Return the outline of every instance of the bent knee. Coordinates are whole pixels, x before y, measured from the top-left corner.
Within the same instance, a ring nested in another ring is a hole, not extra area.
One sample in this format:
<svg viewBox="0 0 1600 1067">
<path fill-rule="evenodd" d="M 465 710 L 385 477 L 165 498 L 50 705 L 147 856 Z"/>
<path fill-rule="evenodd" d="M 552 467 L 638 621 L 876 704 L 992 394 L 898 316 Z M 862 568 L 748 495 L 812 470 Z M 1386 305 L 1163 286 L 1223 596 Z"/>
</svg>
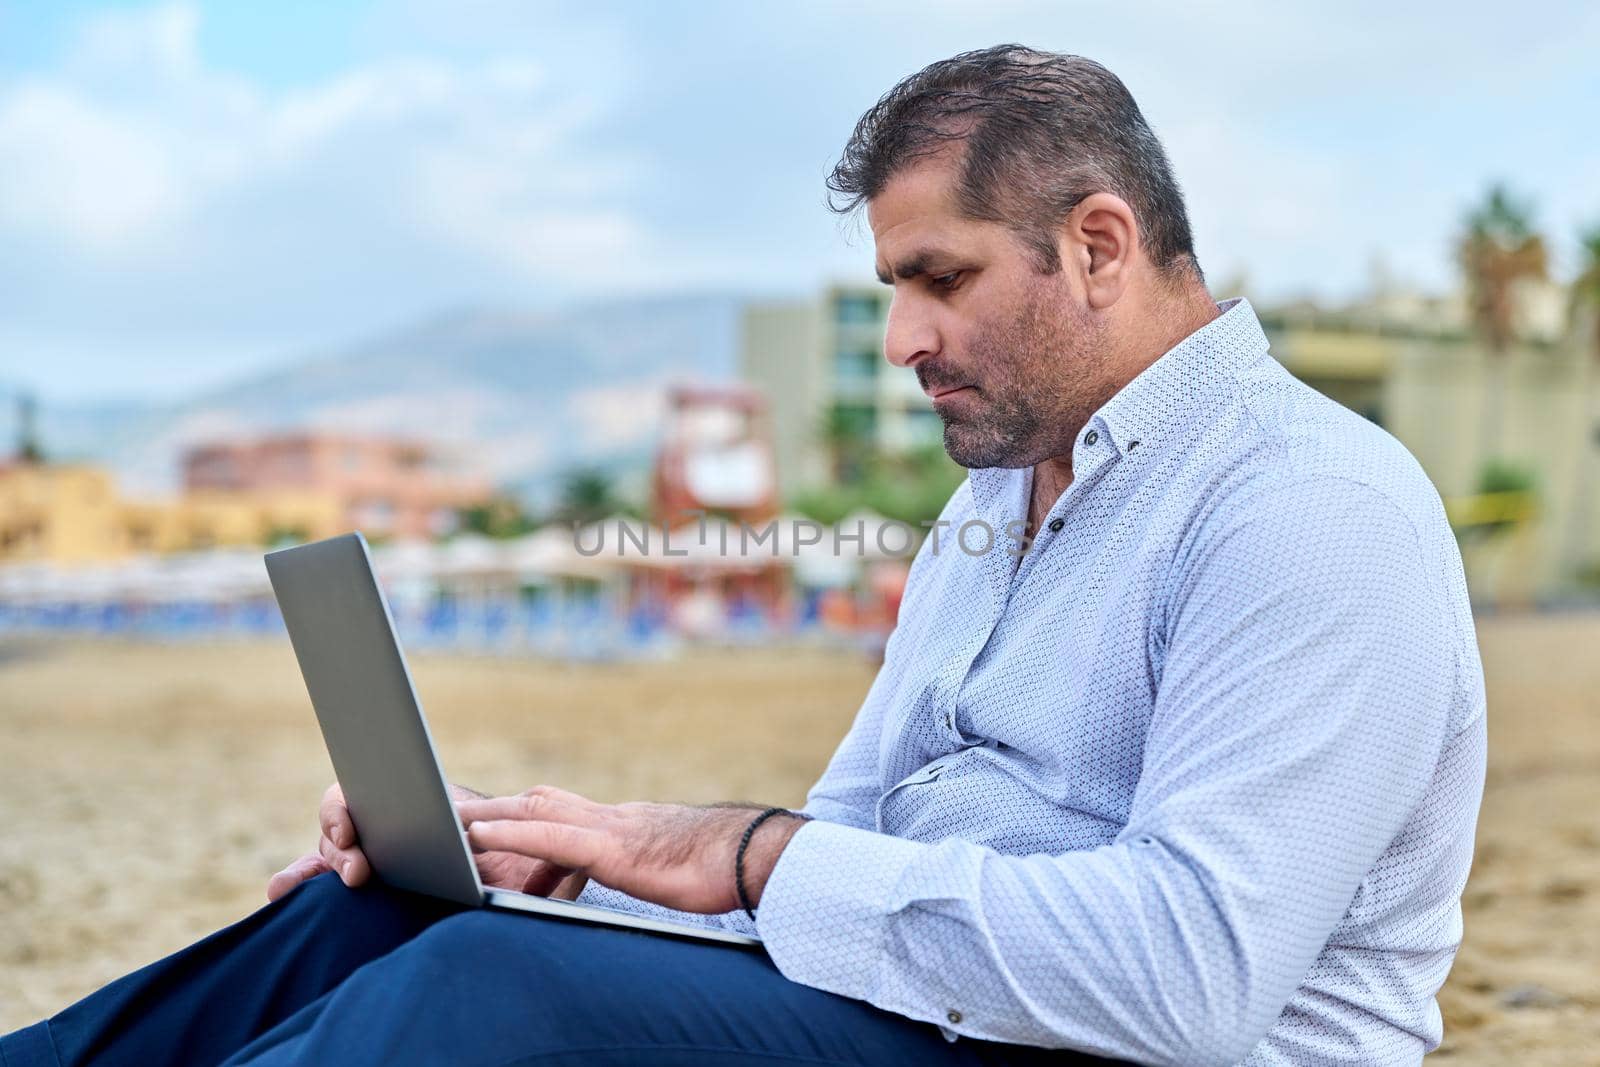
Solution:
<svg viewBox="0 0 1600 1067">
<path fill-rule="evenodd" d="M 467 910 L 437 922 L 408 946 L 406 951 L 447 966 L 466 965 L 480 966 L 487 961 L 527 959 L 541 954 L 548 945 L 551 926 L 560 925 L 480 908 Z"/>
<path fill-rule="evenodd" d="M 569 990 L 576 997 L 592 997 L 596 980 L 607 970 L 600 962 L 614 956 L 615 939 L 649 936 L 529 915 L 474 908 L 439 921 L 404 947 L 401 954 L 432 973 L 466 973 L 489 976 L 498 987 L 526 984 L 530 990 L 537 990 L 546 1005 L 557 1006 Z"/>
<path fill-rule="evenodd" d="M 400 937 L 410 936 L 458 910 L 459 905 L 403 891 L 375 882 L 351 889 L 329 871 L 306 880 L 279 900 L 300 921 L 316 926 L 321 932 L 338 937 L 350 936 L 362 939 L 373 934 Z"/>
</svg>

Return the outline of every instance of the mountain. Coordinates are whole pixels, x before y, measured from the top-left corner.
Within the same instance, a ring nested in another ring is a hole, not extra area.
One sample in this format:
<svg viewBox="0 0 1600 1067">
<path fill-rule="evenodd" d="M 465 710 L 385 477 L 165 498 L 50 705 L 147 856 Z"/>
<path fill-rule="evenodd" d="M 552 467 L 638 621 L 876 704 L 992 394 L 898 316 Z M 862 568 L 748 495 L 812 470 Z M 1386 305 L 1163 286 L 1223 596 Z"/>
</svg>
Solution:
<svg viewBox="0 0 1600 1067">
<path fill-rule="evenodd" d="M 609 301 L 548 313 L 465 311 L 436 317 L 343 350 L 314 354 L 269 373 L 171 405 L 40 410 L 40 437 L 49 456 L 100 461 L 115 470 L 125 491 L 137 496 L 176 488 L 182 449 L 200 442 L 298 428 L 408 434 L 436 441 L 461 462 L 522 495 L 542 498 L 564 471 L 578 464 L 620 471 L 639 468 L 651 453 L 660 422 L 662 389 L 668 383 L 731 381 L 736 375 L 740 298 L 732 295 L 696 295 Z M 14 413 L 0 413 L 0 440 L 15 440 Z"/>
</svg>

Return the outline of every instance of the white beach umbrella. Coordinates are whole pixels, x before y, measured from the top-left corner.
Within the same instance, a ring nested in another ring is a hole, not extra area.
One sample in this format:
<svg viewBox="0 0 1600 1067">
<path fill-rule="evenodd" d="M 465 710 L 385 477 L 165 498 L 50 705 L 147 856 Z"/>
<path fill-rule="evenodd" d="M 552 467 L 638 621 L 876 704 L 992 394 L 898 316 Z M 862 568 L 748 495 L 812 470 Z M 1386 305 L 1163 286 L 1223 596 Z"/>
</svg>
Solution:
<svg viewBox="0 0 1600 1067">
<path fill-rule="evenodd" d="M 863 559 L 907 558 L 915 553 L 924 530 L 911 524 L 889 518 L 867 508 L 861 508 L 845 516 L 836 526 L 842 535 L 850 539 L 843 542 L 846 551 Z"/>
<path fill-rule="evenodd" d="M 581 559 L 573 542 L 573 531 L 569 526 L 549 525 L 508 543 L 506 556 L 508 565 L 520 577 L 526 579 L 569 573 L 574 560 Z"/>
<path fill-rule="evenodd" d="M 480 534 L 466 534 L 452 540 L 444 546 L 439 559 L 439 568 L 442 574 L 454 576 L 481 576 L 506 573 L 511 569 L 507 555 L 499 543 Z"/>
<path fill-rule="evenodd" d="M 382 545 L 373 549 L 374 569 L 385 582 L 403 583 L 433 580 L 441 570 L 442 548 L 424 540 L 408 539 Z"/>
</svg>

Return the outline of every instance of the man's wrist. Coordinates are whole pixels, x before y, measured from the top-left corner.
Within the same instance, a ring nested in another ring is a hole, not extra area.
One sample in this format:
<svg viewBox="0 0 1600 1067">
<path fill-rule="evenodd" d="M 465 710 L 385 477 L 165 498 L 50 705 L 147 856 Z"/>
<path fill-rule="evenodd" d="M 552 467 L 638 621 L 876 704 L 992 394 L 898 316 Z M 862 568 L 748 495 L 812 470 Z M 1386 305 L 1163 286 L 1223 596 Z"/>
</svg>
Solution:
<svg viewBox="0 0 1600 1067">
<path fill-rule="evenodd" d="M 744 891 L 751 908 L 758 907 L 764 891 L 782 853 L 790 841 L 809 819 L 796 813 L 786 811 L 768 819 L 755 829 L 745 850 L 742 865 Z"/>
</svg>

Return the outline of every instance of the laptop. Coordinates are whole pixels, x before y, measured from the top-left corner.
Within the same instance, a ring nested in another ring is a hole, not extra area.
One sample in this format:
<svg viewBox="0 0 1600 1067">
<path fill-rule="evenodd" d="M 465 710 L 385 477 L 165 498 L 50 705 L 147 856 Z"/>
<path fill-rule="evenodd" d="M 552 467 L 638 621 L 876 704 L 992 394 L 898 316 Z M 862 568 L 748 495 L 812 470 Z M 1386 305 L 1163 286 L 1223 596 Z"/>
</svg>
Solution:
<svg viewBox="0 0 1600 1067">
<path fill-rule="evenodd" d="M 363 851 L 378 878 L 391 886 L 460 903 L 715 942 L 759 946 L 758 938 L 632 914 L 624 911 L 483 886 L 453 803 L 364 537 L 358 532 L 265 554 L 266 568 Z"/>
</svg>

